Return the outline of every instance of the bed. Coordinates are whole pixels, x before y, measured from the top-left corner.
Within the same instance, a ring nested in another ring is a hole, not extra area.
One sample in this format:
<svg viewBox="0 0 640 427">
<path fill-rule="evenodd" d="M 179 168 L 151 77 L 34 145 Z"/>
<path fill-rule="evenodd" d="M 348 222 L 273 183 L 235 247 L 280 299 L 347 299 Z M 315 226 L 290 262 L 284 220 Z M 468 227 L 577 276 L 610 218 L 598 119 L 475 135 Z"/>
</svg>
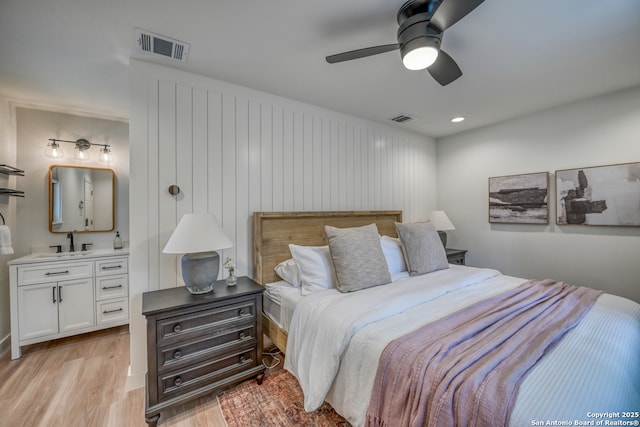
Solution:
<svg viewBox="0 0 640 427">
<path fill-rule="evenodd" d="M 254 213 L 254 278 L 267 287 L 265 299 L 273 309 L 263 317 L 266 333 L 286 355 L 285 368 L 296 376 L 305 394 L 305 409 L 312 411 L 326 400 L 353 425 L 375 424 L 371 417 L 371 401 L 387 385 L 376 372 L 382 367 L 382 355 L 390 345 L 423 325 L 435 325 L 438 321 L 521 288 L 526 279 L 504 275 L 496 270 L 453 265 L 449 268 L 418 276 L 398 273 L 391 284 L 345 293 L 332 289 L 303 296 L 283 283 L 273 269 L 291 256 L 288 244 L 316 246 L 326 244 L 323 226 L 354 227 L 375 223 L 381 235 L 398 236 L 393 223 L 403 221 L 400 211 L 368 212 Z M 508 412 L 507 422 L 492 420 L 494 425 L 638 425 L 640 406 L 640 304 L 607 293 L 599 296 L 577 323 L 537 361 L 517 385 L 518 393 Z M 420 421 L 399 424 L 424 424 Z M 476 425 L 487 425 L 486 419 Z"/>
</svg>

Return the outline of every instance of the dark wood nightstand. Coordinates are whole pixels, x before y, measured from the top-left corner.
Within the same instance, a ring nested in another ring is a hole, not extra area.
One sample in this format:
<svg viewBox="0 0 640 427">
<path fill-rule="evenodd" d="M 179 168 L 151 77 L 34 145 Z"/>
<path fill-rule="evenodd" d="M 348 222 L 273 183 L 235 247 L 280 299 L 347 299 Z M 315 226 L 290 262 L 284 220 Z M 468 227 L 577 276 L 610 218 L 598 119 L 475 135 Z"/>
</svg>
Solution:
<svg viewBox="0 0 640 427">
<path fill-rule="evenodd" d="M 191 295 L 184 286 L 143 293 L 142 313 L 147 319 L 147 349 L 148 367 L 146 383 L 145 421 L 155 427 L 160 417 L 160 413 L 168 408 L 211 393 L 216 393 L 256 376 L 260 384 L 266 370 L 262 363 L 262 287 L 247 277 L 239 277 L 236 286 L 228 287 L 224 280 L 216 282 L 213 292 L 201 295 Z"/>
<path fill-rule="evenodd" d="M 468 250 L 454 249 L 446 248 L 446 253 L 448 261 L 451 264 L 465 265 L 465 255 L 467 251 Z"/>
</svg>

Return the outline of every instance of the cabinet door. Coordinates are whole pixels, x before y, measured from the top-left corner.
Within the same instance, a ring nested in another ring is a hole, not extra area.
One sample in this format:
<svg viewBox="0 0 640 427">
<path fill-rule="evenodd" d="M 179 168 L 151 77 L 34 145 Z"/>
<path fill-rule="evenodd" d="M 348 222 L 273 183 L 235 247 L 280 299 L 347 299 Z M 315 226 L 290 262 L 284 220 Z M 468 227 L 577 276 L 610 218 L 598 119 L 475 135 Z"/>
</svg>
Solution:
<svg viewBox="0 0 640 427">
<path fill-rule="evenodd" d="M 59 307 L 59 326 L 61 334 L 66 334 L 73 331 L 90 328 L 95 325 L 95 311 L 94 288 L 92 279 L 77 279 L 79 280 L 67 281 L 58 283 L 59 289 L 58 301 Z"/>
<path fill-rule="evenodd" d="M 57 286 L 55 282 L 18 287 L 19 336 L 20 340 L 26 340 L 49 335 L 54 335 L 58 333 L 58 306 L 57 301 L 58 297 Z"/>
</svg>

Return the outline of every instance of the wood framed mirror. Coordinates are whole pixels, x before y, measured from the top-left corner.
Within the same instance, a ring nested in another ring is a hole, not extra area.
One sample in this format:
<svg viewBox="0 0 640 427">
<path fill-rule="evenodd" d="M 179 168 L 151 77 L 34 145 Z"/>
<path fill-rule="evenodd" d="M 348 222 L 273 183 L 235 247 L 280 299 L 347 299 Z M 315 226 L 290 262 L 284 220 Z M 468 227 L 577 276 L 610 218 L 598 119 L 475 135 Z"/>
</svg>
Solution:
<svg viewBox="0 0 640 427">
<path fill-rule="evenodd" d="M 49 230 L 53 233 L 82 232 L 102 232 L 113 231 L 115 227 L 114 221 L 115 203 L 114 191 L 115 187 L 115 174 L 112 169 L 104 168 L 64 165 L 51 165 L 49 169 Z"/>
</svg>

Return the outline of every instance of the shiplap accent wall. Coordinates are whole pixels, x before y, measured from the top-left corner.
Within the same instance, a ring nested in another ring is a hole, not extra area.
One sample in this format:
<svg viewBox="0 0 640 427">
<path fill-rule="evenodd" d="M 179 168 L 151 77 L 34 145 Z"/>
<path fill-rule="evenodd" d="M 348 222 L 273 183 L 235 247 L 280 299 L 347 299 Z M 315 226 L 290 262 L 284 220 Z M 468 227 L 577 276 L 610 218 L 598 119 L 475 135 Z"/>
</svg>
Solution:
<svg viewBox="0 0 640 427">
<path fill-rule="evenodd" d="M 144 362 L 144 326 L 140 308 L 141 292 L 174 286 L 182 282 L 176 255 L 162 254 L 162 249 L 183 214 L 193 212 L 212 212 L 234 244 L 233 248 L 223 251 L 221 258 L 232 257 L 240 275 L 251 275 L 252 265 L 251 216 L 254 211 L 297 211 L 402 209 L 405 221 L 424 220 L 436 206 L 436 157 L 434 140 L 393 127 L 360 119 L 288 99 L 207 78 L 133 60 L 131 66 L 132 99 L 130 120 L 131 170 L 131 225 L 132 375 L 144 374 L 146 363 L 136 367 L 136 361 Z M 182 189 L 178 196 L 171 196 L 166 189 L 174 183 Z"/>
</svg>

